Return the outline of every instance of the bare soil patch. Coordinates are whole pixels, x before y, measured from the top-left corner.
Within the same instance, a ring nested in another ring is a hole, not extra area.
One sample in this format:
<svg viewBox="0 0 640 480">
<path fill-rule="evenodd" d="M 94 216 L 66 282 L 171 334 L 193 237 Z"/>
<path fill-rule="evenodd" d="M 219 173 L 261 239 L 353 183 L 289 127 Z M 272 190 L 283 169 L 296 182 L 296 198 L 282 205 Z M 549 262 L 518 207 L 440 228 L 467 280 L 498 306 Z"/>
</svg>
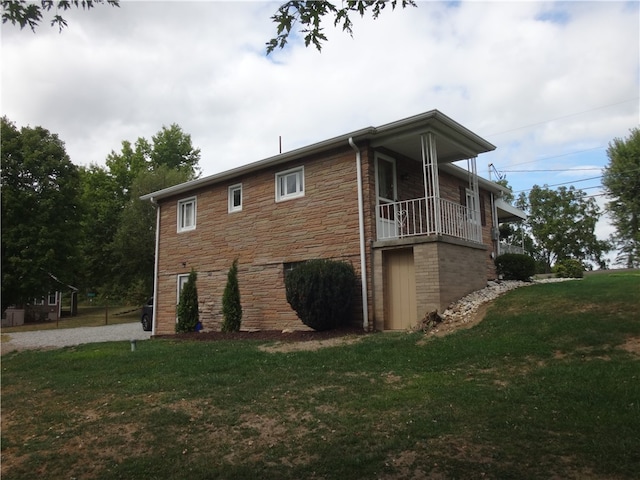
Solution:
<svg viewBox="0 0 640 480">
<path fill-rule="evenodd" d="M 282 353 L 300 351 L 314 351 L 324 348 L 352 344 L 358 342 L 368 334 L 363 329 L 355 327 L 344 327 L 337 329 L 322 331 L 303 330 L 285 331 L 266 330 L 231 332 L 205 332 L 154 336 L 153 339 L 169 339 L 179 341 L 206 341 L 210 342 L 255 340 L 275 343 L 258 347 L 263 351 L 271 353 Z"/>
<path fill-rule="evenodd" d="M 637 356 L 640 356 L 640 337 L 631 337 L 626 340 L 626 342 L 620 346 L 624 350 Z"/>
</svg>

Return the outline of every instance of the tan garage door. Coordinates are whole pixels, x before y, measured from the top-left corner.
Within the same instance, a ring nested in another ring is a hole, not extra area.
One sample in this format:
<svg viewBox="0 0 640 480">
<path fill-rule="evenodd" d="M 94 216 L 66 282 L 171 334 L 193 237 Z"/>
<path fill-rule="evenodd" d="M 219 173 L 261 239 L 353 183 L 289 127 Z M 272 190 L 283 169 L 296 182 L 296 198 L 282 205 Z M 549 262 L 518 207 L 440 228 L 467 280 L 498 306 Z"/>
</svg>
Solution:
<svg viewBox="0 0 640 480">
<path fill-rule="evenodd" d="M 384 272 L 384 295 L 385 315 L 384 330 L 402 330 L 410 328 L 417 323 L 416 308 L 415 272 L 413 254 L 413 249 L 402 249 L 383 252 Z"/>
</svg>

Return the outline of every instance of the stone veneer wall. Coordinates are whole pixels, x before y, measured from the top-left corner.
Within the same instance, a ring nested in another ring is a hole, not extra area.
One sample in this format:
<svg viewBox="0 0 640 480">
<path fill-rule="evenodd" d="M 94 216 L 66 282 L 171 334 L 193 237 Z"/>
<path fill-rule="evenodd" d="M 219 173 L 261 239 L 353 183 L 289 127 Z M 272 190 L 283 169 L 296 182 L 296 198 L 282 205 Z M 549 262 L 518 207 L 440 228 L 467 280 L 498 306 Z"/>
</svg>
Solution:
<svg viewBox="0 0 640 480">
<path fill-rule="evenodd" d="M 474 291 L 484 288 L 487 284 L 486 271 L 486 247 L 453 239 L 444 240 L 441 236 L 438 241 L 419 244 L 414 246 L 414 258 L 416 274 L 416 294 L 418 302 L 417 312 L 421 320 L 426 313 L 436 310 L 443 312 L 449 304 Z"/>
<path fill-rule="evenodd" d="M 348 147 L 321 157 L 311 157 L 211 186 L 192 193 L 162 201 L 161 206 L 158 285 L 156 321 L 156 334 L 170 334 L 174 332 L 177 297 L 177 274 L 188 274 L 192 267 L 198 272 L 198 293 L 201 319 L 205 330 L 218 330 L 222 320 L 221 301 L 228 271 L 235 257 L 239 259 L 238 274 L 243 313 L 242 329 L 262 329 L 305 328 L 285 299 L 283 264 L 317 258 L 333 258 L 351 262 L 360 277 L 357 189 L 355 161 L 355 152 Z M 305 166 L 305 196 L 281 202 L 275 202 L 275 173 L 299 166 Z M 177 201 L 193 196 L 197 196 L 197 211 L 196 230 L 177 233 Z M 227 211 L 228 187 L 242 182 L 242 211 L 233 213 Z M 354 312 L 362 319 L 360 287 L 354 305 Z M 365 189 L 369 182 L 370 169 L 364 168 Z M 363 164 L 367 166 L 368 152 L 363 150 Z M 371 222 L 365 226 L 371 236 Z"/>
<path fill-rule="evenodd" d="M 374 281 L 375 329 L 381 331 L 384 327 L 384 269 L 382 252 L 391 248 L 412 248 L 414 257 L 417 309 L 416 323 L 429 312 L 436 310 L 443 312 L 449 304 L 472 292 L 486 287 L 486 265 L 487 247 L 449 237 L 433 236 L 388 242 L 383 246 L 374 249 Z"/>
</svg>

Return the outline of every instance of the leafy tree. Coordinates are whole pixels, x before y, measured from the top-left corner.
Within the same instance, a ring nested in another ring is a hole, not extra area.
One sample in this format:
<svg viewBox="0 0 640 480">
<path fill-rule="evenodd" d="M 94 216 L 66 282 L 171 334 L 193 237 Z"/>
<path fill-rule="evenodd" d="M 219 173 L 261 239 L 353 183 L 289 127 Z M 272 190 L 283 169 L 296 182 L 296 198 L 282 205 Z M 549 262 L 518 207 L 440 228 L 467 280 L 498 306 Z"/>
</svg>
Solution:
<svg viewBox="0 0 640 480">
<path fill-rule="evenodd" d="M 506 202 L 511 203 L 515 200 L 515 195 L 513 194 L 513 190 L 511 186 L 509 184 L 506 178 L 501 178 L 494 182 L 508 189 L 507 193 L 503 194 L 503 198 Z"/>
<path fill-rule="evenodd" d="M 103 167 L 96 165 L 79 168 L 81 188 L 82 218 L 81 222 L 83 234 L 81 247 L 83 272 L 82 286 L 89 291 L 101 291 L 104 284 L 110 280 L 112 271 L 115 263 L 110 245 L 113 241 L 114 233 L 118 227 L 122 211 L 122 201 L 118 192 L 117 180 Z"/>
<path fill-rule="evenodd" d="M 148 141 L 140 136 L 133 146 L 128 140 L 122 141 L 122 147 L 120 152 L 112 151 L 107 157 L 105 162 L 110 176 L 114 179 L 117 194 L 123 203 L 127 201 L 130 197 L 130 188 L 135 178 L 142 172 L 151 169 L 150 158 L 152 148 Z"/>
<path fill-rule="evenodd" d="M 5 117 L 1 118 L 2 195 L 1 200 L 2 212 L 2 308 L 12 304 L 23 304 L 32 298 L 44 296 L 56 286 L 49 274 L 54 275 L 66 284 L 75 284 L 77 277 L 78 242 L 80 235 L 80 180 L 77 167 L 72 164 L 65 151 L 64 144 L 56 135 L 41 127 L 23 127 L 19 129 Z"/>
<path fill-rule="evenodd" d="M 322 42 L 327 41 L 327 37 L 323 34 L 322 21 L 328 16 L 332 16 L 334 26 L 341 26 L 343 30 L 353 36 L 351 14 L 358 13 L 362 18 L 369 10 L 375 20 L 389 4 L 394 11 L 399 2 L 402 8 L 416 5 L 415 0 L 394 0 L 390 1 L 382 0 L 349 0 L 342 2 L 340 8 L 327 0 L 315 0 L 311 1 L 293 0 L 282 4 L 271 18 L 276 25 L 277 36 L 267 43 L 267 55 L 277 48 L 283 48 L 286 44 L 290 34 L 296 23 L 300 24 L 300 33 L 304 34 L 305 47 L 312 44 L 321 52 Z"/>
<path fill-rule="evenodd" d="M 603 185 L 608 196 L 612 199 L 606 207 L 616 231 L 612 238 L 615 244 L 621 250 L 616 262 L 630 268 L 640 266 L 640 128 L 635 128 L 630 131 L 629 137 L 625 139 L 616 138 L 609 145 L 607 152 L 609 163 L 605 170 L 602 180 Z"/>
<path fill-rule="evenodd" d="M 224 332 L 235 332 L 240 330 L 242 315 L 242 311 L 238 279 L 238 260 L 235 259 L 228 273 L 227 283 L 223 294 L 222 303 L 223 322 L 221 330 Z"/>
<path fill-rule="evenodd" d="M 153 290 L 153 283 L 155 247 L 156 210 L 152 202 L 140 200 L 139 196 L 187 181 L 189 177 L 187 171 L 171 169 L 163 165 L 153 170 L 140 172 L 131 186 L 131 198 L 124 206 L 109 249 L 113 260 L 110 277 L 111 283 L 110 289 L 122 297 L 134 303 L 143 301 Z"/>
<path fill-rule="evenodd" d="M 120 152 L 111 151 L 106 160 L 106 168 L 92 167 L 84 170 L 83 181 L 87 211 L 83 223 L 87 234 L 83 247 L 87 286 L 93 289 L 134 302 L 142 301 L 152 290 L 156 214 L 152 203 L 139 200 L 141 195 L 172 186 L 196 178 L 199 168 L 200 150 L 193 148 L 190 137 L 175 123 L 168 128 L 164 127 L 150 141 L 140 136 L 134 143 L 124 140 Z"/>
<path fill-rule="evenodd" d="M 180 126 L 174 123 L 169 127 L 163 126 L 152 138 L 151 142 L 143 137 L 139 137 L 134 144 L 127 140 L 122 141 L 121 152 L 112 151 L 107 157 L 106 162 L 110 175 L 116 180 L 118 191 L 124 202 L 130 198 L 130 188 L 135 178 L 142 172 L 155 170 L 162 166 L 175 170 L 180 170 L 185 172 L 188 180 L 196 178 L 199 174 L 200 149 L 194 148 L 189 134 L 184 133 Z"/>
<path fill-rule="evenodd" d="M 192 268 L 187 281 L 183 287 L 180 296 L 177 312 L 178 321 L 175 328 L 177 333 L 194 332 L 199 321 L 198 300 L 197 285 L 196 287 L 197 277 L 197 273 Z"/>
<path fill-rule="evenodd" d="M 53 8 L 55 12 L 50 21 L 50 26 L 58 26 L 59 32 L 67 25 L 67 21 L 58 13 L 61 11 L 66 11 L 72 8 L 81 8 L 85 10 L 89 10 L 98 4 L 107 4 L 112 6 L 119 7 L 119 0 L 60 0 L 56 1 L 52 0 L 29 1 L 23 0 L 1 0 L 2 12 L 2 23 L 10 22 L 13 25 L 19 25 L 22 30 L 25 26 L 29 26 L 33 32 L 43 19 L 43 12 L 50 12 Z"/>
<path fill-rule="evenodd" d="M 600 215 L 600 210 L 593 198 L 587 198 L 585 193 L 581 190 L 577 190 L 572 186 L 568 188 L 563 186 L 556 190 L 535 185 L 529 194 L 528 202 L 529 208 L 528 224 L 535 247 L 547 270 L 557 261 L 572 258 L 583 262 L 592 261 L 605 268 L 603 253 L 609 250 L 610 246 L 607 242 L 598 240 L 595 234 L 595 227 Z"/>
<path fill-rule="evenodd" d="M 200 154 L 200 150 L 193 147 L 190 135 L 183 132 L 180 126 L 174 123 L 168 127 L 163 126 L 161 130 L 156 135 L 152 137 L 153 142 L 153 146 L 150 152 L 151 167 L 156 168 L 164 166 L 177 170 L 186 171 L 191 178 L 199 176 L 200 171 L 199 166 Z"/>
</svg>

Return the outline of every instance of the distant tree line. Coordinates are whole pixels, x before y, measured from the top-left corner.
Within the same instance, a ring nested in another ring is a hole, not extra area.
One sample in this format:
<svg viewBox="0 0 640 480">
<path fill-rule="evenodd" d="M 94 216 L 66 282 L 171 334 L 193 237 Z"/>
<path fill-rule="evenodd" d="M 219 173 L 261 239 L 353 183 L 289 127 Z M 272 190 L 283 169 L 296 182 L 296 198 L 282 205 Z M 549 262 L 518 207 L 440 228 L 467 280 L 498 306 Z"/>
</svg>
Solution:
<svg viewBox="0 0 640 480">
<path fill-rule="evenodd" d="M 546 186 L 534 185 L 528 194 L 521 192 L 517 198 L 510 194 L 509 199 L 514 200 L 516 206 L 527 212 L 528 219 L 520 224 L 501 224 L 501 237 L 514 244 L 523 245 L 526 252 L 536 259 L 538 273 L 549 272 L 556 263 L 572 259 L 582 262 L 586 266 L 595 265 L 601 268 L 609 267 L 603 255 L 612 249 L 617 251 L 613 266 L 631 268 L 640 268 L 640 128 L 633 128 L 626 139 L 616 138 L 610 142 L 607 152 L 609 162 L 602 177 L 604 193 L 609 199 L 603 213 L 593 197 L 574 187 L 563 187 L 553 190 Z M 599 240 L 595 234 L 596 223 L 604 213 L 608 216 L 616 231 L 606 240 Z M 502 185 L 508 186 L 507 181 L 501 181 Z"/>
<path fill-rule="evenodd" d="M 59 282 L 78 287 L 82 293 L 92 292 L 124 302 L 139 303 L 152 294 L 156 216 L 153 204 L 139 200 L 139 196 L 196 178 L 199 174 L 200 150 L 193 147 L 190 136 L 176 124 L 161 128 L 150 140 L 139 137 L 135 143 L 123 141 L 119 152 L 111 151 L 104 165 L 77 166 L 71 162 L 59 137 L 41 127 L 18 127 L 6 117 L 1 118 L 2 202 L 2 308 L 12 304 L 24 304 L 60 288 Z"/>
</svg>

